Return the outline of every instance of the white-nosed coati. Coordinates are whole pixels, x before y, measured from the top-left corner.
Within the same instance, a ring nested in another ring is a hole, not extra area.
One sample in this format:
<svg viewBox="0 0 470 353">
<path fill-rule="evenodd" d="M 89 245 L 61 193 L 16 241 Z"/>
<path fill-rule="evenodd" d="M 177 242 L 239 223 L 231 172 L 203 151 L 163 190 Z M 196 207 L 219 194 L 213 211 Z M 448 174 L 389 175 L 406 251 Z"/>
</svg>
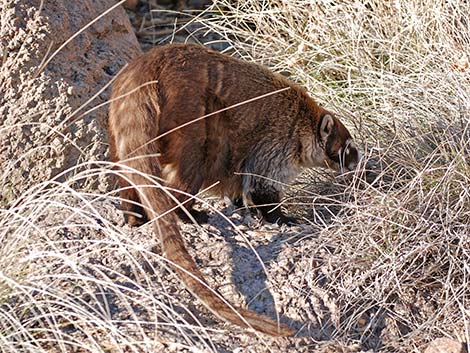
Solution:
<svg viewBox="0 0 470 353">
<path fill-rule="evenodd" d="M 176 199 L 190 209 L 193 202 L 188 195 L 194 195 L 201 189 L 217 183 L 210 191 L 221 196 L 227 196 L 234 200 L 241 199 L 246 206 L 256 206 L 268 222 L 287 222 L 291 219 L 283 214 L 277 205 L 281 198 L 281 186 L 294 178 L 303 167 L 327 166 L 336 169 L 354 169 L 360 156 L 346 128 L 333 114 L 318 106 L 301 87 L 259 65 L 233 58 L 197 45 L 189 44 L 171 44 L 155 48 L 131 62 L 114 81 L 109 118 L 109 137 L 112 160 L 140 172 L 121 171 L 126 176 L 120 178 L 122 205 L 128 223 L 132 225 L 143 223 L 147 218 L 153 220 L 155 232 L 161 237 L 164 255 L 173 263 L 176 271 L 191 292 L 199 298 L 217 316 L 243 327 L 250 327 L 271 335 L 292 335 L 292 330 L 266 317 L 244 309 L 231 307 L 224 299 L 208 288 L 201 273 L 187 251 L 177 225 L 177 217 L 173 211 L 155 221 L 155 217 L 174 207 Z M 169 195 L 159 187 L 151 187 L 151 179 L 143 174 L 157 177 L 172 189 L 181 191 Z"/>
</svg>

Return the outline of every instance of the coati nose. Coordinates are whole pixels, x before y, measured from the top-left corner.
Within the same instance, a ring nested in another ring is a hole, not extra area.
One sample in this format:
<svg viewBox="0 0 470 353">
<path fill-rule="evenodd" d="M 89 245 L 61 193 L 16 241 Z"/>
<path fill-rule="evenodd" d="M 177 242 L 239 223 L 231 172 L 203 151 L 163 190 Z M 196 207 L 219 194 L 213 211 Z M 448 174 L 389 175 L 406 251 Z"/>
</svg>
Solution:
<svg viewBox="0 0 470 353">
<path fill-rule="evenodd" d="M 355 170 L 358 164 L 358 162 L 357 161 L 349 163 L 346 167 L 348 171 L 351 171 Z"/>
<path fill-rule="evenodd" d="M 360 153 L 352 141 L 348 141 L 347 148 L 346 146 L 345 153 L 344 164 L 347 170 L 351 171 L 355 170 L 361 158 Z"/>
</svg>

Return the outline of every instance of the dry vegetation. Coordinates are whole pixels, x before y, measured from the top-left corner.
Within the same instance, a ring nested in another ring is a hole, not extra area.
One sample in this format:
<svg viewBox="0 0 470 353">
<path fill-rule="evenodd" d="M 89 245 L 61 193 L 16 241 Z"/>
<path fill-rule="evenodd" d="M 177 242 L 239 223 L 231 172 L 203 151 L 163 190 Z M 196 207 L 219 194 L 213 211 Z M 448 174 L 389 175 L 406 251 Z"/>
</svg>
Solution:
<svg viewBox="0 0 470 353">
<path fill-rule="evenodd" d="M 220 15 L 206 21 L 208 28 L 215 30 L 242 55 L 272 66 L 308 87 L 310 92 L 323 104 L 340 112 L 364 148 L 367 167 L 372 170 L 364 184 L 358 171 L 355 183 L 344 190 L 346 197 L 332 199 L 336 213 L 321 229 L 321 244 L 314 242 L 307 251 L 314 258 L 319 246 L 328 246 L 330 254 L 324 288 L 336 297 L 341 315 L 332 336 L 355 338 L 365 341 L 375 338 L 381 341 L 380 349 L 411 349 L 421 341 L 447 334 L 469 343 L 470 317 L 470 58 L 469 5 L 464 1 L 432 3 L 413 1 L 323 1 L 265 1 L 219 2 Z M 318 274 L 305 273 L 305 279 L 314 288 Z M 318 187 L 309 186 L 316 198 L 325 192 Z"/>
<path fill-rule="evenodd" d="M 364 163 L 348 183 L 325 172 L 309 172 L 298 181 L 288 201 L 293 212 L 303 213 L 312 224 L 309 233 L 296 238 L 278 260 L 290 263 L 288 274 L 271 268 L 272 277 L 280 272 L 289 278 L 272 291 L 292 296 L 283 311 L 288 319 L 292 308 L 302 340 L 301 346 L 290 340 L 290 351 L 347 351 L 356 350 L 419 352 L 434 338 L 444 336 L 470 343 L 470 50 L 470 5 L 465 1 L 445 2 L 409 1 L 218 1 L 197 19 L 205 30 L 217 33 L 235 55 L 266 64 L 306 86 L 317 101 L 336 112 L 349 127 L 364 151 Z M 47 181 L 24 193 L 11 207 L 0 211 L 0 351 L 84 351 L 99 352 L 186 351 L 190 352 L 231 351 L 240 346 L 247 351 L 282 351 L 262 336 L 247 349 L 249 338 L 237 333 L 225 342 L 226 331 L 193 313 L 190 295 L 174 296 L 177 280 L 161 280 L 166 273 L 164 260 L 148 248 L 149 241 L 138 232 L 121 225 L 112 194 L 77 192 L 75 184 L 110 172 L 105 163 L 92 165 L 63 182 Z"/>
</svg>

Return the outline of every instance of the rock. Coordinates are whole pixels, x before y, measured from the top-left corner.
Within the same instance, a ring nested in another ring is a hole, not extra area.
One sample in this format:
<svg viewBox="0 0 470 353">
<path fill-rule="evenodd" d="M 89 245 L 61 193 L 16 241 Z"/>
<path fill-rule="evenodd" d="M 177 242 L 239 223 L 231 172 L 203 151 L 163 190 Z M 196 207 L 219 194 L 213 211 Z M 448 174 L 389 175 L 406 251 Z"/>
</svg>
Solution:
<svg viewBox="0 0 470 353">
<path fill-rule="evenodd" d="M 465 353 L 465 349 L 464 345 L 460 342 L 447 338 L 438 338 L 431 342 L 427 348 L 426 347 L 425 353 Z"/>
<path fill-rule="evenodd" d="M 80 163 L 92 160 L 103 160 L 107 158 L 106 126 L 107 106 L 101 107 L 88 114 L 84 112 L 105 102 L 109 97 L 110 89 L 105 87 L 124 64 L 141 51 L 124 10 L 120 5 L 86 28 L 55 54 L 62 44 L 117 3 L 113 0 L 94 1 L 90 0 L 74 1 L 53 0 L 42 2 L 31 0 L 4 1 L 1 10 L 2 25 L 0 29 L 0 59 L 3 63 L 0 68 L 0 114 L 2 121 L 0 132 L 0 150 L 7 152 L 0 155 L 0 188 L 2 192 L 0 198 L 0 206 L 8 205 L 23 191 L 36 183 L 50 179 L 59 173 Z M 108 184 L 104 175 L 100 180 L 85 183 Z M 58 133 L 52 133 L 62 122 L 64 128 Z M 48 62 L 44 69 L 40 69 L 42 62 Z"/>
</svg>

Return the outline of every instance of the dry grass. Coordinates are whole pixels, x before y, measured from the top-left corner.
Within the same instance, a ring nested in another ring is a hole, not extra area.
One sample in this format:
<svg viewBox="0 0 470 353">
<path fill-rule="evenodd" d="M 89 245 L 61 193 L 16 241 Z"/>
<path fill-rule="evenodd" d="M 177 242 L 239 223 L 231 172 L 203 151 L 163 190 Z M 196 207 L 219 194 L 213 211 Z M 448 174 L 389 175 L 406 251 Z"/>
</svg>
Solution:
<svg viewBox="0 0 470 353">
<path fill-rule="evenodd" d="M 470 6 L 465 1 L 433 3 L 417 0 L 387 2 L 313 1 L 239 1 L 219 0 L 203 16 L 195 20 L 210 31 L 218 33 L 236 55 L 268 65 L 306 86 L 318 101 L 338 114 L 351 129 L 365 154 L 362 170 L 358 170 L 350 184 L 323 172 L 306 174 L 296 186 L 302 190 L 289 200 L 298 211 L 307 211 L 319 234 L 308 235 L 292 245 L 293 269 L 286 286 L 305 302 L 321 294 L 332 315 L 320 318 L 322 338 L 377 351 L 420 351 L 434 337 L 446 336 L 470 343 L 470 52 Z M 222 347 L 236 348 L 223 342 L 224 333 L 205 327 L 192 313 L 190 296 L 179 297 L 172 286 L 180 283 L 159 277 L 166 272 L 165 261 L 148 247 L 155 241 L 151 237 L 142 239 L 142 233 L 118 225 L 121 221 L 113 218 L 116 201 L 112 195 L 78 192 L 75 185 L 109 172 L 108 165 L 80 166 L 62 182 L 54 180 L 39 184 L 22 195 L 11 207 L 0 210 L 0 351 L 11 352 L 81 351 L 100 352 L 186 351 L 220 351 Z M 307 322 L 300 332 L 308 338 L 311 331 Z M 300 206 L 298 197 L 307 202 Z"/>
<path fill-rule="evenodd" d="M 2 266 L 0 273 L 0 351 L 5 352 L 27 351 L 32 352 L 124 352 L 163 351 L 170 346 L 174 349 L 195 347 L 195 341 L 206 351 L 215 351 L 210 337 L 187 307 L 188 300 L 179 301 L 165 285 L 170 277 L 163 281 L 161 275 L 167 273 L 167 263 L 155 250 L 156 240 L 150 235 L 137 234 L 127 227 L 118 226 L 120 221 L 112 217 L 118 201 L 113 196 L 75 191 L 76 185 L 105 173 L 109 174 L 108 165 L 88 164 L 66 172 L 69 176 L 66 182 L 49 181 L 40 184 L 26 192 L 7 210 L 0 210 L 0 259 Z M 160 339 L 155 341 L 154 334 L 157 329 L 161 332 Z M 103 216 L 107 209 L 112 211 Z"/>
<path fill-rule="evenodd" d="M 417 0 L 388 2 L 312 1 L 222 1 L 213 6 L 218 15 L 204 21 L 207 28 L 220 34 L 238 55 L 271 66 L 309 88 L 312 95 L 321 103 L 333 110 L 349 125 L 365 152 L 364 165 L 369 169 L 368 182 L 362 181 L 364 172 L 358 171 L 352 185 L 337 188 L 342 194 L 333 198 L 334 214 L 326 220 L 321 228 L 321 243 L 329 249 L 330 254 L 325 289 L 334 296 L 339 309 L 339 321 L 334 323 L 333 338 L 359 341 L 369 348 L 385 350 L 412 350 L 433 338 L 444 335 L 470 342 L 470 53 L 470 5 L 465 1 L 432 3 Z M 312 184 L 313 177 L 302 182 L 318 198 L 325 200 L 325 191 Z M 314 275 L 305 272 L 307 289 L 319 286 Z M 312 259 L 319 253 L 316 243 L 310 248 Z M 315 208 L 326 207 L 317 202 Z"/>
</svg>

